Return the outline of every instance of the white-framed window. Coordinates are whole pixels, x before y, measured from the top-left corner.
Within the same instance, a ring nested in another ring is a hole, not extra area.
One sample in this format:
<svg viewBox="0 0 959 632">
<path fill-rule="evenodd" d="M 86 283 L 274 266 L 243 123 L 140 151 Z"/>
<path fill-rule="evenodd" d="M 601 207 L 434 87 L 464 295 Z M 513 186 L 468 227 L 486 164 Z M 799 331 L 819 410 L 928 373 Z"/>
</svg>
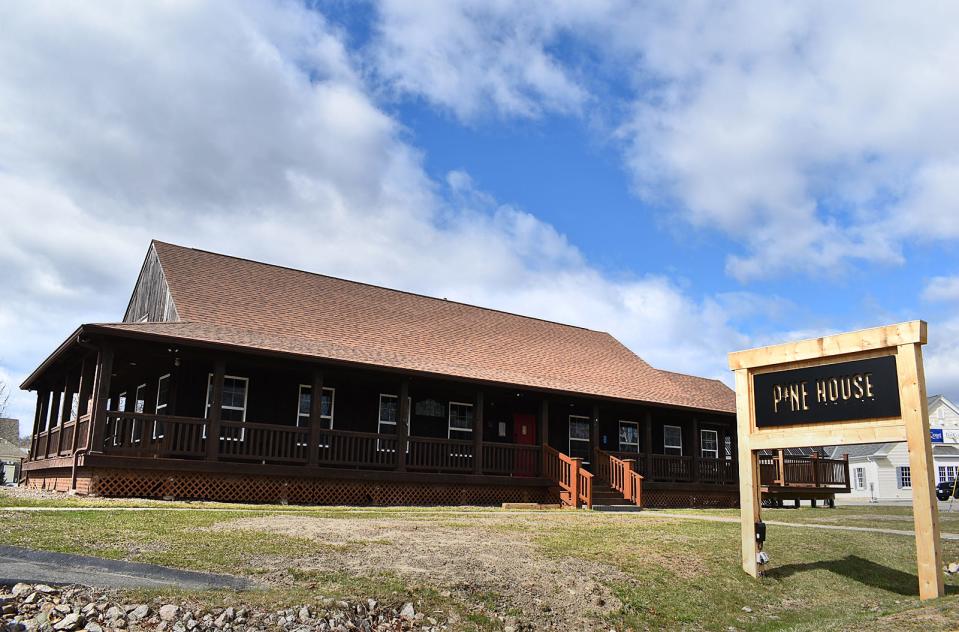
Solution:
<svg viewBox="0 0 959 632">
<path fill-rule="evenodd" d="M 569 429 L 569 456 L 575 458 L 579 458 L 583 459 L 583 464 L 587 464 L 591 461 L 590 448 L 590 418 L 586 416 L 574 415 L 569 415 L 568 421 Z"/>
<path fill-rule="evenodd" d="M 380 393 L 379 398 L 378 429 L 377 430 L 378 434 L 386 434 L 397 435 L 397 421 L 399 417 L 399 395 Z M 394 449 L 384 447 L 380 440 L 377 440 L 377 451 L 393 452 Z M 409 428 L 409 417 L 412 404 L 411 397 L 408 397 L 407 415 L 405 422 Z M 405 450 L 409 451 L 408 443 Z"/>
<path fill-rule="evenodd" d="M 158 379 L 156 405 L 155 410 L 155 415 L 166 415 L 169 401 L 169 386 L 170 374 L 164 374 Z M 153 429 L 153 439 L 161 439 L 164 437 L 164 429 L 162 421 L 154 420 Z"/>
<path fill-rule="evenodd" d="M 136 387 L 135 391 L 134 408 L 134 412 L 140 414 L 144 413 L 145 409 L 145 401 L 147 385 L 144 383 Z M 135 418 L 132 422 L 131 427 L 131 441 L 138 444 L 142 439 L 143 433 L 143 420 Z"/>
<path fill-rule="evenodd" d="M 302 384 L 299 386 L 298 407 L 296 423 L 297 427 L 307 427 L 309 424 L 310 410 L 312 405 L 312 386 Z M 335 393 L 335 388 L 329 387 L 323 387 L 322 392 L 320 426 L 323 429 L 329 430 L 333 428 Z"/>
<path fill-rule="evenodd" d="M 127 394 L 125 391 L 118 394 L 117 412 L 127 412 Z M 113 428 L 112 437 L 114 445 L 119 445 L 119 432 L 120 420 L 117 419 Z"/>
<path fill-rule="evenodd" d="M 619 420 L 619 431 L 618 450 L 621 452 L 639 452 L 639 426 L 638 422 Z"/>
<path fill-rule="evenodd" d="M 671 455 L 677 455 L 682 456 L 683 452 L 682 431 L 679 426 L 665 425 L 663 429 L 663 440 L 664 454 Z"/>
<path fill-rule="evenodd" d="M 138 385 L 135 391 L 135 396 L 134 413 L 144 413 L 145 409 L 145 400 L 147 384 Z"/>
<path fill-rule="evenodd" d="M 453 439 L 468 440 L 472 438 L 473 426 L 473 404 L 469 403 L 455 402 L 450 401 L 448 407 L 448 438 Z"/>
<path fill-rule="evenodd" d="M 247 409 L 249 378 L 238 376 L 224 375 L 221 406 L 221 421 L 245 422 Z M 220 427 L 220 438 L 226 440 L 241 441 L 245 440 L 245 433 L 243 429 L 227 428 Z M 208 418 L 213 397 L 213 374 L 209 372 L 205 411 L 205 418 Z M 206 429 L 204 425 L 203 437 L 206 438 Z"/>
<path fill-rule="evenodd" d="M 862 467 L 858 467 L 853 469 L 853 475 L 855 489 L 860 490 L 865 490 L 865 469 Z"/>
<path fill-rule="evenodd" d="M 911 473 L 910 466 L 898 466 L 896 470 L 897 474 L 897 483 L 899 488 L 911 488 Z"/>
<path fill-rule="evenodd" d="M 937 467 L 938 473 L 938 483 L 947 482 L 951 483 L 952 482 L 959 478 L 959 465 L 941 465 Z"/>
<path fill-rule="evenodd" d="M 719 451 L 718 430 L 700 429 L 700 442 L 701 458 L 719 459 Z"/>
</svg>

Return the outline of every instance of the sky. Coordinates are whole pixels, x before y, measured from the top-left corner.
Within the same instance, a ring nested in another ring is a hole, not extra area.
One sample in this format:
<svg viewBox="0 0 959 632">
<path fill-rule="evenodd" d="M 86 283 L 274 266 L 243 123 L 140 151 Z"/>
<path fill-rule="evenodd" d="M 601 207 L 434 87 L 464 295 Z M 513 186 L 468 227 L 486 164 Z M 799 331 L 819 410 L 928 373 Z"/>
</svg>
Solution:
<svg viewBox="0 0 959 632">
<path fill-rule="evenodd" d="M 16 387 L 79 323 L 120 321 L 151 238 L 608 331 L 656 367 L 731 381 L 725 355 L 732 350 L 919 318 L 930 322 L 925 359 L 928 391 L 959 399 L 959 81 L 958 3 L 685 2 L 445 0 L 72 2 L 0 3 L 0 379 Z M 15 391 L 7 414 L 31 420 L 35 396 Z"/>
</svg>

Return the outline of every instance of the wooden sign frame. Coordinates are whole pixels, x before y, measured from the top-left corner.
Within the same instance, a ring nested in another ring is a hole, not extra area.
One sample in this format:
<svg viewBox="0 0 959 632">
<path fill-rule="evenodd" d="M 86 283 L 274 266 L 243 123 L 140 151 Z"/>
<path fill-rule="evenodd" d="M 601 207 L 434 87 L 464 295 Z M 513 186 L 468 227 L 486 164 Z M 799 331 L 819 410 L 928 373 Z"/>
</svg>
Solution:
<svg viewBox="0 0 959 632">
<path fill-rule="evenodd" d="M 760 520 L 761 492 L 757 450 L 799 447 L 905 441 L 908 445 L 912 490 L 920 598 L 924 600 L 943 596 L 944 590 L 938 507 L 935 490 L 924 372 L 921 346 L 927 343 L 927 323 L 918 320 L 903 323 L 732 353 L 728 356 L 730 369 L 734 371 L 737 411 L 743 570 L 758 578 L 757 556 L 759 549 L 755 534 L 755 523 Z M 901 416 L 850 421 L 836 421 L 757 428 L 753 384 L 755 376 L 760 374 L 878 357 L 895 356 Z"/>
</svg>

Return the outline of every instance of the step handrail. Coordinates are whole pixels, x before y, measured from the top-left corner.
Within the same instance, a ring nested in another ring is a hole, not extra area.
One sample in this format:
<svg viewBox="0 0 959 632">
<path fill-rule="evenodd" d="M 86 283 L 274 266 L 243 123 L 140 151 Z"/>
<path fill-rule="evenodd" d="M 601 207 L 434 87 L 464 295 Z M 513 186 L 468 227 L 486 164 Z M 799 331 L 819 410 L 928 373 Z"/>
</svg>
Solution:
<svg viewBox="0 0 959 632">
<path fill-rule="evenodd" d="M 641 488 L 643 477 L 635 469 L 635 459 L 620 459 L 607 452 L 597 448 L 594 452 L 597 465 L 597 473 L 601 479 L 605 479 L 613 489 L 623 494 L 624 499 L 632 502 L 641 507 Z"/>
<path fill-rule="evenodd" d="M 543 446 L 543 471 L 545 476 L 557 483 L 561 490 L 560 499 L 564 507 L 578 508 L 582 501 L 588 509 L 592 507 L 592 481 L 593 475 L 582 468 L 582 459 L 571 457 L 549 446 Z"/>
</svg>

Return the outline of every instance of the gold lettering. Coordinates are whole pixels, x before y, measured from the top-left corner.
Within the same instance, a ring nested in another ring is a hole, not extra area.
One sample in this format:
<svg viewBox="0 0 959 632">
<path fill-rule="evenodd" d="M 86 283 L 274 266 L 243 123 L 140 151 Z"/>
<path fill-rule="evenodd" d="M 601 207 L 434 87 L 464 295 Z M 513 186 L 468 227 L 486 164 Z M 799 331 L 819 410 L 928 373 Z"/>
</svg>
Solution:
<svg viewBox="0 0 959 632">
<path fill-rule="evenodd" d="M 795 412 L 799 407 L 799 388 L 798 384 L 794 384 L 789 386 L 790 407 L 791 411 Z"/>
<path fill-rule="evenodd" d="M 851 378 L 847 376 L 840 379 L 841 391 L 841 395 L 843 400 L 848 400 L 851 398 L 852 394 Z"/>
<path fill-rule="evenodd" d="M 871 379 L 872 375 L 871 373 L 866 373 L 865 376 L 866 393 L 866 397 L 870 399 L 874 398 Z"/>
<path fill-rule="evenodd" d="M 839 384 L 837 378 L 831 378 L 828 383 L 829 389 L 829 398 L 831 402 L 836 402 L 839 397 Z"/>
<path fill-rule="evenodd" d="M 826 403 L 827 395 L 826 381 L 819 379 L 816 383 L 817 403 L 822 404 Z"/>
<path fill-rule="evenodd" d="M 781 386 L 777 385 L 773 387 L 774 413 L 778 413 L 779 405 L 782 401 L 782 390 Z"/>
<path fill-rule="evenodd" d="M 807 382 L 801 382 L 802 402 L 802 410 L 807 411 L 809 410 L 808 399 Z"/>
<path fill-rule="evenodd" d="M 863 386 L 863 376 L 860 374 L 856 374 L 853 379 L 854 395 L 855 399 L 862 399 L 864 391 Z"/>
</svg>

